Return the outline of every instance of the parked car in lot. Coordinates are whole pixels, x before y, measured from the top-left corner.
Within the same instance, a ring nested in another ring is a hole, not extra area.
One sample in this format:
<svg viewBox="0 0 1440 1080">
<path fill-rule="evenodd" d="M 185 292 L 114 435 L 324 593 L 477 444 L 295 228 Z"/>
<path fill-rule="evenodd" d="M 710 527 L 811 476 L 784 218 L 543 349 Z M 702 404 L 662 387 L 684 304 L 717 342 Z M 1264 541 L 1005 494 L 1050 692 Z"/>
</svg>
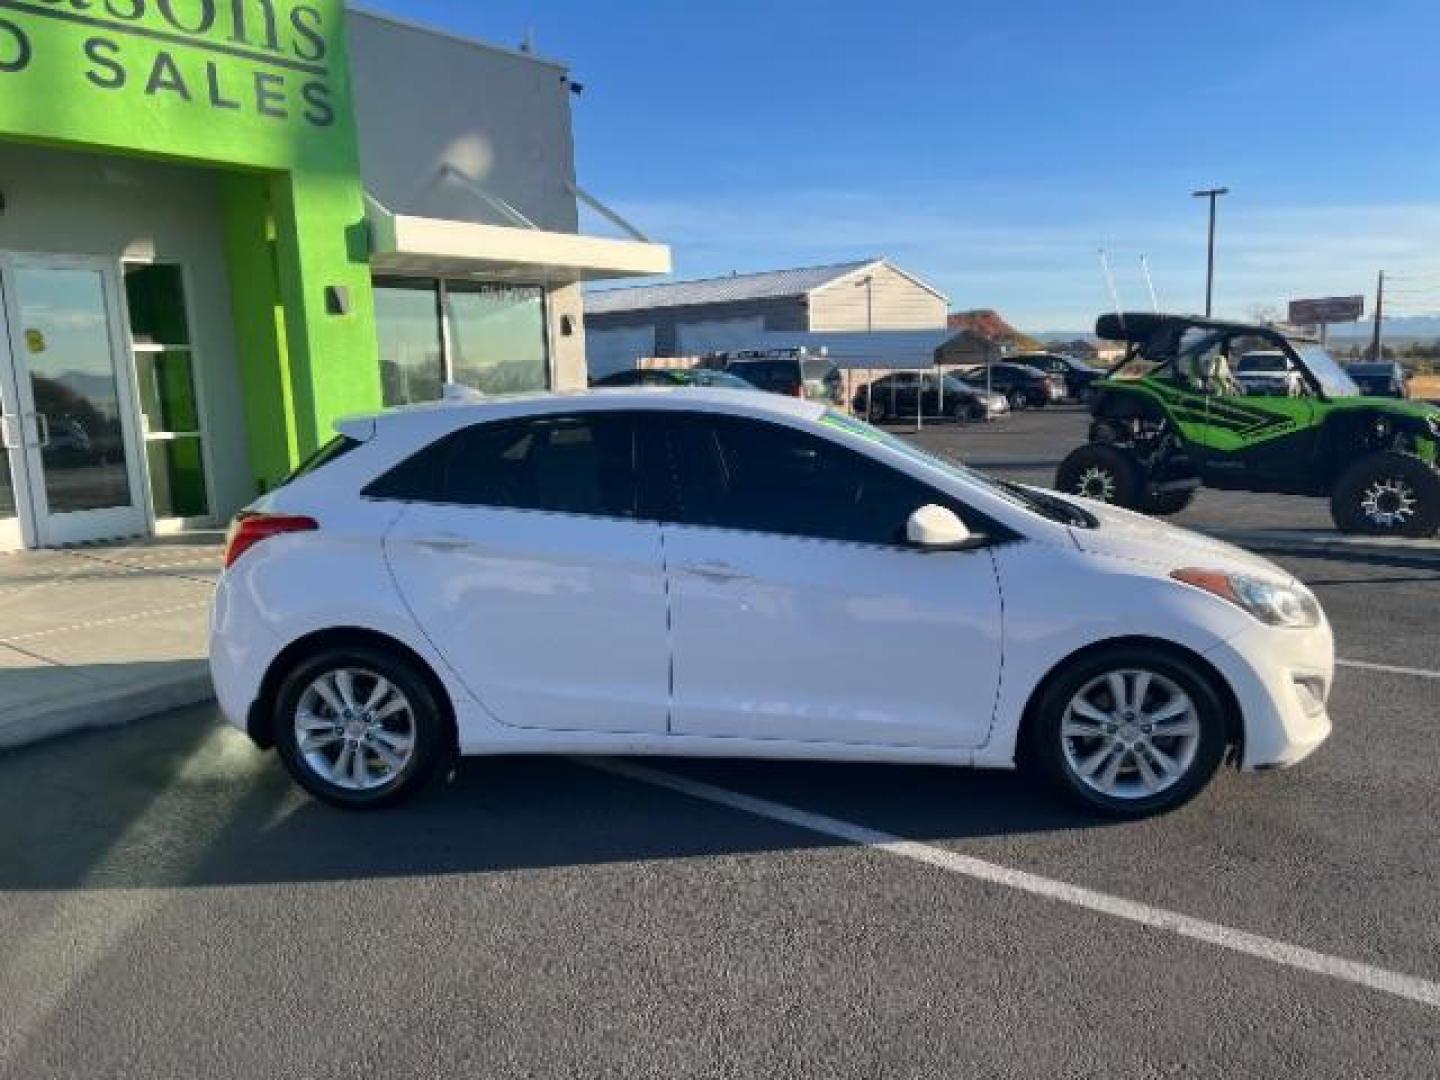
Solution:
<svg viewBox="0 0 1440 1080">
<path fill-rule="evenodd" d="M 843 403 L 842 379 L 838 366 L 825 356 L 798 349 L 745 351 L 725 357 L 725 370 L 760 389 L 773 393 L 836 405 Z"/>
<path fill-rule="evenodd" d="M 1170 810 L 1197 794 L 1228 754 L 1245 770 L 1297 763 L 1327 737 L 1333 635 L 1314 597 L 1288 573 L 1256 555 L 1104 505 L 990 479 L 813 402 L 700 388 L 521 397 L 417 407 L 341 422 L 339 438 L 233 522 L 214 604 L 209 656 L 223 713 L 262 747 L 274 747 L 297 781 L 317 797 L 350 809 L 379 806 L 412 793 L 456 754 L 554 753 L 750 757 L 1036 767 L 1058 789 L 1096 811 L 1131 817 Z"/>
<path fill-rule="evenodd" d="M 1087 398 L 1091 384 L 1103 377 L 1102 371 L 1070 356 L 1052 353 L 1019 354 L 1011 358 L 1013 362 L 1035 368 L 1062 380 L 1065 390 L 1065 397 L 1081 402 Z"/>
<path fill-rule="evenodd" d="M 1263 350 L 1243 353 L 1234 364 L 1232 374 L 1235 380 L 1247 395 L 1260 396 L 1299 397 L 1304 391 L 1304 378 L 1299 369 L 1282 350 Z"/>
<path fill-rule="evenodd" d="M 1331 517 L 1341 532 L 1428 538 L 1440 530 L 1440 409 L 1424 403 L 1365 397 L 1325 349 L 1316 343 L 1290 339 L 1271 327 L 1146 312 L 1102 316 L 1097 325 L 1098 336 L 1127 343 L 1127 352 L 1110 377 L 1095 386 L 1088 444 L 1068 454 L 1057 471 L 1055 488 L 1155 514 L 1173 514 L 1185 508 L 1199 487 L 1329 497 Z M 1302 393 L 1251 395 L 1235 384 L 1228 356 L 1258 338 L 1270 344 L 1304 380 Z"/>
<path fill-rule="evenodd" d="M 958 421 L 984 421 L 1008 414 L 1010 405 L 1001 393 L 988 393 L 952 376 L 917 372 L 900 372 L 879 378 L 857 390 L 852 401 L 852 411 L 874 422 L 905 418 L 946 418 Z"/>
<path fill-rule="evenodd" d="M 758 389 L 754 385 L 729 372 L 705 368 L 658 368 L 654 369 L 632 369 L 619 372 L 594 380 L 591 385 L 598 388 L 615 387 L 652 386 L 658 387 L 677 386 L 713 387 L 746 390 Z"/>
<path fill-rule="evenodd" d="M 1065 397 L 1065 385 L 1063 379 L 1027 365 L 1016 363 L 996 363 L 967 369 L 961 377 L 967 384 L 1003 394 L 1014 411 L 1030 408 L 1042 408 Z"/>
<path fill-rule="evenodd" d="M 1346 365 L 1346 371 L 1365 396 L 1405 399 L 1410 398 L 1409 377 L 1402 365 L 1395 362 L 1359 362 Z"/>
</svg>

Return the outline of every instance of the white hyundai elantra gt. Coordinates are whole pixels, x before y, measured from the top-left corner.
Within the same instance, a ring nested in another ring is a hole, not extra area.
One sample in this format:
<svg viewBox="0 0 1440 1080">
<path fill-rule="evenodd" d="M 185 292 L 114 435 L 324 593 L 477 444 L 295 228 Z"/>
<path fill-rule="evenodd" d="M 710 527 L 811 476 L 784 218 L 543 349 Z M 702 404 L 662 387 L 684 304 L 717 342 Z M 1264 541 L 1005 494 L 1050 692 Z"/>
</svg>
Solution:
<svg viewBox="0 0 1440 1080">
<path fill-rule="evenodd" d="M 1334 654 L 1331 631 L 1311 592 L 1276 565 L 1234 547 L 1106 506 L 994 481 L 816 404 L 740 391 L 677 389 L 554 394 L 405 409 L 340 423 L 339 437 L 235 521 L 214 606 L 210 663 L 223 712 L 261 747 L 275 747 L 299 784 L 341 807 L 376 807 L 413 792 L 454 754 L 564 753 L 789 758 L 1040 768 L 1063 792 L 1100 811 L 1133 817 L 1174 808 L 1199 792 L 1227 754 L 1246 770 L 1295 764 L 1326 739 Z"/>
</svg>

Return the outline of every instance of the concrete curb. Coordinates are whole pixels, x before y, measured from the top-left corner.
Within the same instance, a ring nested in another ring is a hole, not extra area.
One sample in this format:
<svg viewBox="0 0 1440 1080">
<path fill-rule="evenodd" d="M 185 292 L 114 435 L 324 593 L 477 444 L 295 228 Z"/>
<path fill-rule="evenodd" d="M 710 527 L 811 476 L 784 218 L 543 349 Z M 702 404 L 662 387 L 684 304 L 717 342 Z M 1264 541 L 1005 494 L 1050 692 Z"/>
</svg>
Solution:
<svg viewBox="0 0 1440 1080">
<path fill-rule="evenodd" d="M 214 700 L 214 690 L 208 671 L 202 671 L 194 674 L 119 690 L 100 687 L 89 693 L 71 696 L 61 702 L 21 711 L 0 723 L 0 751 L 10 750 L 61 736 L 89 730 L 122 725 L 151 716 Z"/>
<path fill-rule="evenodd" d="M 1421 568 L 1440 567 L 1440 539 L 1384 539 L 1329 533 L 1314 533 L 1302 531 L 1214 529 L 1199 527 L 1197 531 L 1254 551 L 1273 554 L 1365 560 Z"/>
</svg>

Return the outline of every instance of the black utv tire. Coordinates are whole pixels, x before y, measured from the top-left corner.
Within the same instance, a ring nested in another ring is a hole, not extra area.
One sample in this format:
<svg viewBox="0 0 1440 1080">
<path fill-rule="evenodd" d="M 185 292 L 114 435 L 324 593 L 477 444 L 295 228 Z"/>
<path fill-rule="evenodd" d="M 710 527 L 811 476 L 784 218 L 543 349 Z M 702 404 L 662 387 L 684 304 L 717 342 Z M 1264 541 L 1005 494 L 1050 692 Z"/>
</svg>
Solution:
<svg viewBox="0 0 1440 1080">
<path fill-rule="evenodd" d="M 1167 491 L 1151 491 L 1145 510 L 1146 513 L 1156 516 L 1168 516 L 1179 513 L 1188 507 L 1194 499 L 1196 492 L 1195 488 Z"/>
<path fill-rule="evenodd" d="M 1423 538 L 1433 536 L 1440 528 L 1440 473 L 1420 458 L 1399 452 L 1385 451 L 1367 456 L 1342 473 L 1332 491 L 1330 504 L 1332 519 L 1340 532 L 1373 535 Z"/>
<path fill-rule="evenodd" d="M 1083 496 L 1131 509 L 1146 510 L 1146 489 L 1142 469 L 1131 454 L 1121 448 L 1100 444 L 1088 444 L 1075 450 L 1064 459 L 1057 470 L 1055 487 L 1059 492 Z"/>
</svg>

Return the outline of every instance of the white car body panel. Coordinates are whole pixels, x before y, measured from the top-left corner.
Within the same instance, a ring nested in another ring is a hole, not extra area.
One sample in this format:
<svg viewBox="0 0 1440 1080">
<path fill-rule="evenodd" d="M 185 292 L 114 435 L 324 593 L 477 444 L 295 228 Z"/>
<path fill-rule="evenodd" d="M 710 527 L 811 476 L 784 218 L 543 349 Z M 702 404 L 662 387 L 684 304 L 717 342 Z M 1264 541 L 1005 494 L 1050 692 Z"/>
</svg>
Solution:
<svg viewBox="0 0 1440 1080">
<path fill-rule="evenodd" d="M 1191 651 L 1222 675 L 1242 712 L 1244 768 L 1294 764 L 1330 731 L 1322 700 L 1333 679 L 1333 639 L 1326 623 L 1307 631 L 1269 627 L 1228 602 L 1169 578 L 1170 570 L 1190 566 L 1290 579 L 1261 557 L 1124 511 L 1087 503 L 1100 528 L 1073 528 L 1038 516 L 983 486 L 859 436 L 816 425 L 820 406 L 767 394 L 685 388 L 552 394 L 407 409 L 342 424 L 361 447 L 257 501 L 255 511 L 313 515 L 321 527 L 262 541 L 221 576 L 212 621 L 211 663 L 222 711 L 244 730 L 267 672 L 285 646 L 317 631 L 348 627 L 385 636 L 409 648 L 432 670 L 454 709 L 461 752 L 645 754 L 922 762 L 1009 767 L 1026 706 L 1045 675 L 1081 648 L 1123 638 L 1151 638 Z M 756 417 L 832 438 L 931 484 L 1017 534 L 981 550 L 928 553 L 628 521 L 617 531 L 573 515 L 438 508 L 361 497 L 365 483 L 448 432 L 489 419 L 610 408 L 671 409 Z M 741 571 L 742 581 L 686 576 L 679 566 L 716 560 Z M 830 560 L 796 557 L 795 546 L 861 549 Z M 461 541 L 444 552 L 417 548 L 439 528 Z M 1297 677 L 1322 686 L 1319 711 L 1298 694 Z M 941 579 L 956 570 L 950 605 Z"/>
<path fill-rule="evenodd" d="M 686 735 L 944 747 L 974 747 L 988 739 L 1001 660 L 1001 609 L 993 562 L 987 550 L 931 552 L 706 528 L 665 526 L 665 549 L 670 578 L 674 657 L 673 732 Z M 876 648 L 883 641 L 886 663 L 876 665 Z"/>
<path fill-rule="evenodd" d="M 512 727 L 664 734 L 667 730 L 670 687 L 667 599 L 661 551 L 661 527 L 654 523 L 508 509 L 416 504 L 406 506 L 384 539 L 386 555 L 400 593 L 427 637 L 492 716 Z"/>
</svg>

